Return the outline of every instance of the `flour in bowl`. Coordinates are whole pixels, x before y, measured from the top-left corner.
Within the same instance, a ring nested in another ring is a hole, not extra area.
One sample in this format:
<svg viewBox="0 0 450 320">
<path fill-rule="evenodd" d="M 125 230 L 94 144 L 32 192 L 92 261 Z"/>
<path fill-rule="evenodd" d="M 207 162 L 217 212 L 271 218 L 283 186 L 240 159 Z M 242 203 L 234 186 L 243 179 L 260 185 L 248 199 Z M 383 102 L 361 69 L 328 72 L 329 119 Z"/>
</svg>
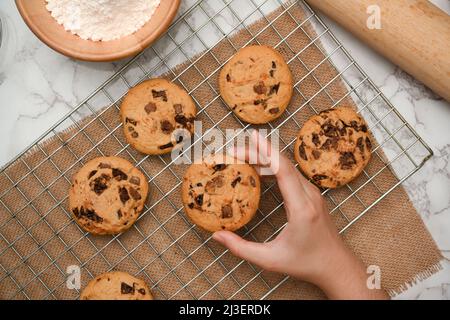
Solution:
<svg viewBox="0 0 450 320">
<path fill-rule="evenodd" d="M 69 31 L 79 36 L 83 39 L 97 41 L 106 41 L 115 40 L 134 33 L 146 24 L 151 18 L 156 9 L 160 5 L 160 0 L 55 0 L 47 0 L 47 8 L 58 23 L 64 26 L 65 30 Z"/>
</svg>

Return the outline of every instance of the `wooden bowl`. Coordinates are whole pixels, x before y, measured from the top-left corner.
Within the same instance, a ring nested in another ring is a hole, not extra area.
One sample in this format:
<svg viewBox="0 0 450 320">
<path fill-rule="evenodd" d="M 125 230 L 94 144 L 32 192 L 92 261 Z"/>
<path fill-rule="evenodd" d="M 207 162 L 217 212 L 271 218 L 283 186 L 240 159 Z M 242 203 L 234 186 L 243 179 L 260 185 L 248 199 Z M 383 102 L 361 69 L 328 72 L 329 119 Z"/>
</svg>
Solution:
<svg viewBox="0 0 450 320">
<path fill-rule="evenodd" d="M 166 31 L 173 20 L 176 14 L 180 4 L 180 0 L 162 0 L 159 6 L 156 10 L 150 21 L 135 33 L 117 40 L 102 42 L 97 42 L 89 40 L 84 40 L 68 31 L 65 31 L 64 27 L 58 24 L 47 9 L 45 0 L 16 0 L 16 4 L 21 15 L 26 23 L 36 36 L 50 47 L 64 55 L 77 59 L 87 61 L 112 61 L 122 59 L 139 53 L 155 41 Z"/>
</svg>

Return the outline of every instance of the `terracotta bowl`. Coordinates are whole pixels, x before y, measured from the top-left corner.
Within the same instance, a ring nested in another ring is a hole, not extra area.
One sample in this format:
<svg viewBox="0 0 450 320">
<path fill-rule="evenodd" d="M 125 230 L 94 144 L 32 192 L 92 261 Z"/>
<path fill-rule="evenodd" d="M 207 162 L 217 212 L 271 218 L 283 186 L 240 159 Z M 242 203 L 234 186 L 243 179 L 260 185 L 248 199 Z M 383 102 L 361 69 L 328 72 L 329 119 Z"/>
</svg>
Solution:
<svg viewBox="0 0 450 320">
<path fill-rule="evenodd" d="M 59 25 L 47 10 L 45 0 L 16 0 L 16 4 L 21 15 L 26 23 L 36 36 L 50 47 L 64 55 L 77 59 L 87 61 L 112 61 L 122 59 L 139 53 L 159 38 L 167 29 L 173 20 L 176 14 L 180 4 L 180 0 L 162 0 L 159 6 L 156 10 L 150 21 L 134 34 L 122 38 L 118 40 L 103 42 L 96 42 L 88 40 L 84 40 L 70 32 L 64 30 L 63 26 Z"/>
</svg>

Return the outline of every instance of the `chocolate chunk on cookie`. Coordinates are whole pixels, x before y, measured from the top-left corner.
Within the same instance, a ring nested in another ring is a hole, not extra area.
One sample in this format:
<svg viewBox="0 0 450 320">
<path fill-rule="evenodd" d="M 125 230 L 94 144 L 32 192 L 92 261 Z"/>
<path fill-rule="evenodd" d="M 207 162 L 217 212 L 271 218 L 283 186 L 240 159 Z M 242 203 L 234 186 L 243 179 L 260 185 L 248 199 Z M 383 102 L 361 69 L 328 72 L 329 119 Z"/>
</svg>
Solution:
<svg viewBox="0 0 450 320">
<path fill-rule="evenodd" d="M 156 90 L 152 90 L 152 95 L 154 99 L 156 99 L 160 98 L 165 102 L 167 102 L 168 101 L 167 96 L 166 90 L 162 90 L 158 91 Z"/>
<path fill-rule="evenodd" d="M 91 280 L 83 290 L 80 296 L 80 300 L 153 300 L 153 297 L 149 288 L 144 281 L 124 272 L 117 271 L 113 271 L 101 275 Z"/>
<path fill-rule="evenodd" d="M 240 119 L 246 122 L 254 124 L 262 124 L 267 123 L 276 119 L 285 111 L 291 99 L 293 92 L 293 78 L 288 66 L 281 55 L 273 48 L 266 46 L 248 46 L 238 51 L 234 57 L 223 67 L 219 76 L 219 86 L 221 95 L 226 103 L 235 113 Z"/>
<path fill-rule="evenodd" d="M 143 174 L 130 163 L 124 159 L 116 157 L 100 157 L 92 160 L 82 167 L 74 177 L 72 186 L 69 192 L 69 206 L 76 222 L 85 230 L 93 234 L 99 235 L 110 234 L 117 234 L 126 230 L 135 222 L 143 208 L 148 194 L 148 184 Z"/>
<path fill-rule="evenodd" d="M 194 131 L 194 122 L 197 112 L 195 104 L 189 95 L 181 88 L 173 83 L 163 79 L 151 79 L 140 84 L 130 90 L 123 100 L 121 107 L 121 116 L 124 128 L 124 133 L 127 140 L 134 148 L 143 153 L 155 155 L 168 153 L 171 152 L 175 145 L 181 142 L 177 137 L 177 130 L 187 130 L 192 134 Z"/>
<path fill-rule="evenodd" d="M 111 176 L 106 174 L 102 174 L 94 179 L 92 179 L 96 174 L 98 171 L 92 175 L 91 173 L 89 176 L 88 180 L 90 180 L 89 185 L 91 189 L 91 191 L 95 192 L 97 195 L 101 195 L 108 187 L 108 183 L 111 178 Z"/>
<path fill-rule="evenodd" d="M 364 120 L 353 109 L 346 107 L 327 110 L 309 119 L 303 126 L 298 135 L 295 147 L 295 157 L 303 173 L 319 186 L 326 188 L 335 188 L 344 185 L 348 183 L 357 177 L 368 163 L 371 157 L 372 144 L 370 138 L 370 133 Z"/>
<path fill-rule="evenodd" d="M 228 219 L 233 217 L 233 210 L 231 205 L 227 204 L 222 207 L 222 214 L 221 218 L 224 219 Z"/>
<path fill-rule="evenodd" d="M 260 182 L 259 177 L 254 169 L 249 165 L 242 163 L 235 163 L 230 159 L 226 160 L 214 158 L 208 158 L 201 164 L 193 164 L 187 171 L 183 179 L 182 192 L 182 198 L 187 215 L 197 225 L 208 231 L 214 232 L 220 230 L 229 230 L 233 231 L 242 227 L 252 219 L 258 208 L 260 196 Z"/>
<path fill-rule="evenodd" d="M 165 134 L 171 134 L 173 132 L 174 128 L 174 127 L 171 122 L 167 120 L 162 120 L 160 124 L 162 132 Z"/>
<path fill-rule="evenodd" d="M 123 172 L 123 171 L 117 168 L 112 168 L 112 176 L 118 181 L 126 180 L 128 179 L 128 175 Z"/>
</svg>

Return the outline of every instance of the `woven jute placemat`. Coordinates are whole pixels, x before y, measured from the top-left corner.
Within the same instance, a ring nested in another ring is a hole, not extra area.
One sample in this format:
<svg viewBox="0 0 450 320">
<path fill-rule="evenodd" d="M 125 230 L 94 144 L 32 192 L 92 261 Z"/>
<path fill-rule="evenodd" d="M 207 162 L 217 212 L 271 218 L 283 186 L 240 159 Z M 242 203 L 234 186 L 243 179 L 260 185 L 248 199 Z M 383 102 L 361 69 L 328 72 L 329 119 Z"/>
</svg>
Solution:
<svg viewBox="0 0 450 320">
<path fill-rule="evenodd" d="M 256 278 L 257 268 L 246 263 L 237 266 L 240 260 L 227 253 L 218 259 L 225 249 L 213 241 L 206 241 L 210 235 L 189 223 L 183 212 L 180 195 L 180 179 L 186 169 L 185 165 L 168 165 L 171 156 L 147 157 L 128 147 L 122 133 L 117 105 L 113 105 L 100 112 L 98 116 L 85 119 L 41 144 L 17 160 L 0 175 L 0 195 L 11 188 L 0 200 L 0 299 L 40 299 L 45 298 L 76 299 L 79 293 L 66 287 L 66 271 L 69 266 L 80 266 L 82 288 L 93 277 L 111 269 L 122 270 L 137 275 L 152 285 L 156 298 L 188 299 L 193 298 L 217 299 L 232 297 L 238 299 L 259 299 L 285 276 L 264 272 Z M 186 70 L 186 66 L 181 66 L 171 71 L 169 78 L 180 75 L 177 81 L 189 89 L 199 106 L 206 109 L 198 115 L 205 131 L 219 121 L 218 129 L 243 128 L 241 124 L 217 97 L 217 79 L 219 66 L 260 31 L 265 30 L 256 38 L 259 43 L 274 46 L 280 42 L 280 37 L 290 36 L 276 49 L 288 60 L 297 52 L 304 51 L 289 64 L 296 80 L 306 78 L 297 86 L 302 95 L 296 92 L 287 113 L 271 125 L 276 127 L 291 115 L 295 113 L 280 129 L 281 144 L 293 141 L 302 123 L 317 111 L 329 108 L 346 94 L 346 88 L 339 79 L 330 83 L 326 92 L 317 93 L 321 88 L 319 83 L 326 84 L 338 74 L 335 68 L 328 62 L 321 63 L 325 56 L 316 46 L 308 45 L 317 35 L 307 22 L 300 29 L 293 18 L 304 21 L 304 13 L 300 6 L 294 6 L 280 16 L 280 10 L 268 15 L 237 34 L 222 41 L 209 52 L 204 53 L 195 65 Z M 403 188 L 399 186 L 343 234 L 345 241 L 366 264 L 380 266 L 383 287 L 393 294 L 404 290 L 407 284 L 426 277 L 439 270 L 441 255 Z M 133 162 L 146 172 L 150 181 L 150 192 L 146 208 L 133 228 L 118 237 L 102 237 L 87 235 L 73 222 L 68 207 L 67 196 L 73 174 L 87 161 L 97 156 L 117 154 Z M 378 156 L 373 157 L 367 169 L 368 174 L 383 171 L 358 192 L 358 199 L 353 195 L 332 214 L 338 228 L 345 227 L 344 213 L 350 220 L 364 210 L 363 202 L 368 206 L 399 181 L 385 164 L 381 150 Z M 265 180 L 264 192 L 256 218 L 239 233 L 254 241 L 264 241 L 286 222 L 283 207 L 277 208 L 282 199 L 274 181 Z M 309 284 L 291 278 L 268 297 L 272 299 L 304 299 L 325 298 L 322 292 Z M 351 194 L 345 187 L 328 193 L 327 200 L 331 209 L 335 207 L 330 198 L 339 203 Z M 344 98 L 338 106 L 356 106 L 350 98 Z M 363 175 L 353 182 L 354 187 L 367 182 L 367 176 Z M 292 159 L 292 148 L 288 148 L 285 153 Z M 265 28 L 274 18 L 273 26 Z M 304 77 L 318 65 L 312 74 Z"/>
</svg>

